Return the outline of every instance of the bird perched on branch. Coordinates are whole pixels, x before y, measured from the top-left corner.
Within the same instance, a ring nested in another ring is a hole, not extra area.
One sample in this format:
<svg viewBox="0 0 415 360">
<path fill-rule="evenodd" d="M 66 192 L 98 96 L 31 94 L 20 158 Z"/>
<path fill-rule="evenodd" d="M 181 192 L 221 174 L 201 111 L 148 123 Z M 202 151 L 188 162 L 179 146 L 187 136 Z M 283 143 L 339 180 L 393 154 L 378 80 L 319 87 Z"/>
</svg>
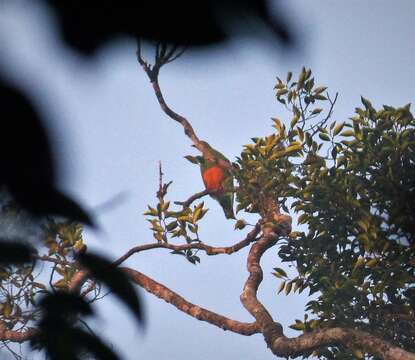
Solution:
<svg viewBox="0 0 415 360">
<path fill-rule="evenodd" d="M 200 141 L 200 143 L 207 152 L 202 156 L 193 157 L 189 156 L 185 157 L 190 161 L 200 165 L 202 177 L 205 187 L 211 197 L 218 201 L 222 208 L 227 219 L 235 219 L 233 208 L 234 197 L 233 176 L 230 171 L 231 163 L 223 154 L 214 149 L 205 141 Z"/>
</svg>

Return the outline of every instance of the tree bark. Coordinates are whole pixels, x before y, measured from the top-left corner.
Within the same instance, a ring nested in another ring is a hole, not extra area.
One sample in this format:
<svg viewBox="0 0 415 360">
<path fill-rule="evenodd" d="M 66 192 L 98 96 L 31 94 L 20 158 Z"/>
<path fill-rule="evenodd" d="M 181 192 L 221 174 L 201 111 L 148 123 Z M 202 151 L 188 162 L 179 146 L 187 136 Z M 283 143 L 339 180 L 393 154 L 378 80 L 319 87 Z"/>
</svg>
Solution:
<svg viewBox="0 0 415 360">
<path fill-rule="evenodd" d="M 207 322 L 225 330 L 228 330 L 243 335 L 252 335 L 260 331 L 257 323 L 245 323 L 230 319 L 193 304 L 189 302 L 173 291 L 143 274 L 135 270 L 128 268 L 121 268 L 130 278 L 134 282 L 143 288 L 147 291 L 171 304 L 181 311 L 199 320 Z"/>
</svg>

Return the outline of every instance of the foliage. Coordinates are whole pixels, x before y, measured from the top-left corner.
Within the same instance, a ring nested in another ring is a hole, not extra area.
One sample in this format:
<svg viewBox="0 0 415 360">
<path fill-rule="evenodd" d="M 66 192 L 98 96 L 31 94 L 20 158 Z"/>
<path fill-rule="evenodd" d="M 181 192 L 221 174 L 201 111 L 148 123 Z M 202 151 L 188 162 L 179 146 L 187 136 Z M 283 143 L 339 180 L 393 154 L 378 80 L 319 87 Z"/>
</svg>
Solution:
<svg viewBox="0 0 415 360">
<path fill-rule="evenodd" d="M 299 231 L 292 232 L 288 238 L 280 240 L 278 254 L 282 262 L 295 263 L 298 275 L 290 279 L 284 269 L 276 267 L 273 274 L 282 280 L 277 293 L 300 293 L 307 289 L 313 297 L 307 304 L 303 321 L 298 319 L 290 327 L 303 333 L 322 328 L 340 326 L 365 330 L 409 351 L 415 351 L 415 285 L 414 237 L 415 139 L 415 123 L 409 104 L 398 108 L 385 106 L 377 111 L 366 98 L 361 98 L 362 106 L 355 109 L 355 115 L 348 120 L 333 121 L 332 116 L 337 97 L 331 98 L 325 86 L 316 86 L 311 70 L 303 68 L 297 81 L 292 80 L 292 73 L 288 73 L 285 81 L 279 79 L 275 87 L 277 100 L 293 115 L 286 126 L 281 119 L 271 118 L 276 132 L 264 137 L 252 138 L 252 143 L 245 145 L 243 151 L 233 164 L 236 182 L 237 210 L 256 213 L 264 219 L 270 199 L 277 199 L 282 209 L 289 213 L 289 206 L 298 216 Z M 160 202 L 155 209 L 150 207 L 146 214 L 155 217 L 151 222 L 155 238 L 159 241 L 167 241 L 167 233 L 179 234 L 191 241 L 184 231 L 186 221 L 191 225 L 194 213 L 189 207 L 177 213 L 167 212 L 168 204 Z M 359 359 L 365 357 L 364 349 L 352 351 L 334 346 L 316 350 L 313 355 L 325 359 Z M 242 218 L 235 223 L 235 229 L 243 229 L 247 223 Z M 175 218 L 173 223 L 165 225 L 166 214 Z M 197 164 L 196 157 L 186 156 L 189 161 Z M 177 220 L 178 216 L 182 221 L 179 227 Z"/>
<path fill-rule="evenodd" d="M 131 309 L 139 322 L 143 321 L 141 307 L 135 290 L 121 271 L 112 267 L 112 263 L 106 259 L 91 253 L 85 254 L 87 249 L 83 237 L 83 225 L 73 221 L 48 218 L 43 220 L 36 219 L 30 221 L 31 215 L 4 197 L 0 215 L 13 227 L 19 217 L 25 218 L 30 225 L 19 224 L 18 232 L 29 226 L 36 249 L 29 247 L 32 251 L 26 255 L 27 243 L 14 239 L 6 239 L 2 246 L 6 246 L 9 250 L 8 256 L 0 262 L 0 324 L 2 328 L 23 333 L 38 329 L 36 336 L 29 337 L 33 348 L 45 351 L 51 359 L 75 359 L 82 358 L 87 354 L 103 359 L 118 359 L 115 353 L 92 332 L 83 318 L 93 315 L 92 303 L 101 298 L 101 284 L 104 284 Z M 90 277 L 80 284 L 80 295 L 73 292 L 72 283 L 75 274 L 87 269 L 90 273 Z M 21 357 L 9 347 L 9 341 L 3 341 L 3 345 L 17 358 Z M 16 250 L 23 251 L 25 256 L 18 257 L 13 255 Z"/>
<path fill-rule="evenodd" d="M 368 100 L 362 97 L 362 107 L 356 108 L 354 116 L 350 120 L 339 122 L 329 121 L 331 112 L 320 120 L 316 120 L 313 115 L 322 113 L 321 108 L 307 109 L 319 101 L 329 101 L 329 95 L 321 95 L 325 87 L 314 88 L 314 81 L 309 70 L 303 69 L 297 82 L 290 82 L 290 75 L 285 83 L 279 80 L 277 86 L 277 99 L 290 107 L 293 115 L 287 134 L 288 140 L 299 138 L 301 142 L 300 159 L 295 166 L 287 160 L 280 161 L 274 175 L 286 172 L 288 176 L 279 186 L 283 188 L 280 194 L 292 198 L 291 208 L 299 215 L 297 223 L 306 225 L 306 231 L 294 233 L 280 248 L 279 255 L 283 262 L 294 262 L 299 275 L 293 279 L 284 281 L 279 290 L 287 293 L 309 289 L 310 295 L 316 293 L 317 297 L 309 302 L 306 308 L 307 314 L 304 321 L 297 320 L 292 328 L 306 332 L 318 328 L 342 326 L 366 330 L 410 351 L 415 351 L 414 301 L 415 251 L 414 231 L 415 149 L 415 123 L 409 104 L 399 108 L 386 106 L 377 111 Z M 363 358 L 363 352 L 347 353 L 345 349 L 331 348 L 317 351 L 316 355 L 329 359 Z M 271 155 L 265 163 L 264 169 L 275 165 Z M 276 271 L 278 277 L 286 277 L 282 271 Z M 285 134 L 283 126 L 279 133 Z"/>
<path fill-rule="evenodd" d="M 415 120 L 408 105 L 396 108 L 389 106 L 376 110 L 368 99 L 361 98 L 362 106 L 355 109 L 355 115 L 347 120 L 333 122 L 332 117 L 337 97 L 331 98 L 326 87 L 316 86 L 311 70 L 303 68 L 296 81 L 290 72 L 284 81 L 279 78 L 275 88 L 277 101 L 289 111 L 292 119 L 286 124 L 276 117 L 272 118 L 274 132 L 267 136 L 252 138 L 232 165 L 236 186 L 237 211 L 258 214 L 264 226 L 274 226 L 278 219 L 268 217 L 269 207 L 276 203 L 283 211 L 297 214 L 298 229 L 278 241 L 278 254 L 282 263 L 294 264 L 298 274 L 291 279 L 284 268 L 275 267 L 273 274 L 279 280 L 278 293 L 289 294 L 308 290 L 311 300 L 307 303 L 303 320 L 296 319 L 290 327 L 304 333 L 314 330 L 337 326 L 364 330 L 411 352 L 415 352 L 415 238 L 414 192 L 415 184 Z M 142 321 L 138 300 L 128 282 L 108 261 L 88 252 L 82 234 L 82 226 L 72 221 L 48 220 L 43 222 L 40 233 L 43 243 L 37 253 L 16 259 L 18 264 L 2 263 L 0 270 L 0 320 L 10 329 L 24 330 L 36 323 L 40 328 L 51 329 L 57 323 L 67 325 L 60 341 L 67 343 L 71 339 L 96 356 L 116 356 L 97 338 L 82 329 L 81 317 L 92 314 L 91 306 L 76 296 L 68 295 L 74 274 L 87 267 L 95 279 L 86 281 L 81 290 L 82 295 L 90 294 L 89 303 L 99 299 L 102 281 L 133 310 L 138 320 Z M 145 212 L 156 243 L 168 245 L 181 239 L 187 247 L 171 252 L 183 256 L 194 265 L 200 261 L 197 251 L 189 246 L 203 242 L 199 237 L 200 222 L 207 212 L 203 202 L 194 205 L 190 203 L 204 195 L 193 196 L 191 201 L 170 203 L 166 197 L 170 183 L 164 184 L 160 166 L 160 180 L 156 203 Z M 323 359 L 351 359 L 372 358 L 362 349 L 347 350 L 338 345 L 316 349 L 313 355 Z M 53 358 L 60 358 L 62 348 L 51 341 L 46 330 L 33 340 L 34 346 L 46 347 Z M 35 260 L 53 264 L 49 277 L 38 277 Z M 67 303 L 69 313 L 47 312 L 47 307 L 59 309 L 59 301 Z M 242 230 L 249 224 L 241 218 L 235 222 L 235 230 Z M 198 166 L 198 157 L 189 155 L 185 158 Z M 39 303 L 41 294 L 47 294 Z M 72 356 L 78 356 L 76 348 Z"/>
<path fill-rule="evenodd" d="M 170 201 L 164 200 L 171 182 L 163 184 L 161 169 L 160 164 L 160 185 L 157 194 L 158 204 L 154 207 L 148 205 L 148 210 L 144 213 L 151 225 L 151 228 L 155 241 L 167 243 L 175 238 L 179 238 L 184 239 L 187 244 L 202 242 L 199 237 L 199 222 L 209 210 L 204 207 L 204 201 L 192 207 L 183 204 L 176 212 L 170 208 Z M 197 250 L 188 249 L 185 251 L 173 251 L 172 253 L 184 256 L 190 263 L 195 264 L 199 263 L 200 259 L 197 255 Z"/>
</svg>

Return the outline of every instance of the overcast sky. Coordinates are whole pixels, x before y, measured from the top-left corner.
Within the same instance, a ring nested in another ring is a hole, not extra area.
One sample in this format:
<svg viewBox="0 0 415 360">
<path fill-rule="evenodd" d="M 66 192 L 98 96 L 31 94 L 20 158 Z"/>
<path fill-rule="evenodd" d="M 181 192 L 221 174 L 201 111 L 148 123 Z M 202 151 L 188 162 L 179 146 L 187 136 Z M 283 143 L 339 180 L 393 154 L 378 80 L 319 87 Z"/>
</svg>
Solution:
<svg viewBox="0 0 415 360">
<path fill-rule="evenodd" d="M 134 245 L 152 242 L 151 232 L 142 214 L 148 204 L 155 204 L 158 160 L 162 161 L 166 180 L 172 180 L 170 200 L 182 200 L 204 188 L 198 168 L 186 161 L 183 156 L 195 153 L 179 125 L 165 116 L 159 107 L 149 82 L 136 62 L 134 40 L 122 39 L 103 48 L 92 61 L 86 61 L 62 46 L 55 34 L 53 16 L 35 2 L 0 0 L 0 68 L 30 93 L 49 119 L 65 164 L 62 186 L 90 209 L 96 208 L 120 193 L 126 194 L 124 200 L 112 208 L 96 212 L 101 232 L 87 231 L 85 237 L 90 248 L 116 258 Z M 272 131 L 270 117 L 288 118 L 276 101 L 273 92 L 276 76 L 285 76 L 288 70 L 298 73 L 302 66 L 311 67 L 318 83 L 340 94 L 333 119 L 343 120 L 351 116 L 362 94 L 377 107 L 386 104 L 398 106 L 414 101 L 415 92 L 415 1 L 323 1 L 293 0 L 286 3 L 289 18 L 300 35 L 302 51 L 285 57 L 280 48 L 248 39 L 241 39 L 211 53 L 189 53 L 163 70 L 160 76 L 161 87 L 170 106 L 189 119 L 199 136 L 221 151 L 232 160 L 251 137 L 265 135 Z M 225 359 L 254 360 L 275 359 L 260 335 L 245 337 L 227 332 L 182 314 L 170 305 L 141 291 L 148 320 L 146 334 L 141 333 L 121 304 L 108 296 L 98 305 L 99 317 L 94 324 L 96 331 L 107 339 L 125 359 L 194 360 Z M 246 249 L 232 256 L 202 257 L 201 265 L 193 266 L 181 257 L 155 250 L 132 257 L 127 264 L 163 283 L 192 302 L 237 320 L 253 321 L 240 303 L 239 296 L 247 275 L 245 261 L 247 253 Z M 263 259 L 264 280 L 258 295 L 276 319 L 286 325 L 303 316 L 304 297 L 296 295 L 275 295 L 279 282 L 271 275 L 272 267 L 280 265 L 276 250 L 270 249 Z M 216 202 L 205 199 L 210 211 L 201 224 L 201 239 L 212 245 L 227 246 L 243 238 L 244 232 L 233 232 L 233 222 L 227 222 Z M 287 334 L 297 333 L 288 329 Z"/>
</svg>

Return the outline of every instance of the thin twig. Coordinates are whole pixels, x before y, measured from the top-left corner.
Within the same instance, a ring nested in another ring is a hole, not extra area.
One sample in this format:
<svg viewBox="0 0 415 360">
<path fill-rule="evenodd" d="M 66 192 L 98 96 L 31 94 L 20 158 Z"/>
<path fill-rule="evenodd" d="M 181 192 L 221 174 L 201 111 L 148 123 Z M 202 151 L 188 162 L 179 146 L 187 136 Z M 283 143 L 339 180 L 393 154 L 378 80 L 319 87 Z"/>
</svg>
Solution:
<svg viewBox="0 0 415 360">
<path fill-rule="evenodd" d="M 92 329 L 83 319 L 79 318 L 78 320 L 91 334 L 92 335 L 96 337 L 97 335 Z"/>
<path fill-rule="evenodd" d="M 230 254 L 234 253 L 247 246 L 256 240 L 256 237 L 259 233 L 261 228 L 259 222 L 247 235 L 245 239 L 231 246 L 227 247 L 216 247 L 210 246 L 204 243 L 193 243 L 181 245 L 176 245 L 168 243 L 154 243 L 137 246 L 131 249 L 126 253 L 115 261 L 113 263 L 114 266 L 118 266 L 134 254 L 144 251 L 152 249 L 161 248 L 168 249 L 174 251 L 185 251 L 191 249 L 197 249 L 205 251 L 206 255 Z"/>
<path fill-rule="evenodd" d="M 337 100 L 338 96 L 338 92 L 337 91 L 335 97 L 332 101 L 330 98 L 329 94 L 327 92 L 327 96 L 330 103 L 331 104 L 330 107 L 329 111 L 326 117 L 320 122 L 311 126 L 309 129 L 305 130 L 306 131 L 313 130 L 312 134 L 311 132 L 311 137 L 312 137 L 319 131 L 319 127 L 321 127 L 325 125 L 325 124 L 330 118 L 332 114 L 334 106 Z"/>
<path fill-rule="evenodd" d="M 83 297 L 84 297 L 90 293 L 90 292 L 96 288 L 96 285 L 94 281 L 90 281 L 90 282 L 87 288 L 83 291 L 82 292 L 80 296 Z"/>
<path fill-rule="evenodd" d="M 174 202 L 174 204 L 183 206 L 184 207 L 189 207 L 194 201 L 203 197 L 209 194 L 209 192 L 208 190 L 204 190 L 202 191 L 197 193 L 188 198 L 187 200 L 183 202 L 177 201 Z"/>
<path fill-rule="evenodd" d="M 73 263 L 55 258 L 44 255 L 40 256 L 42 255 L 33 254 L 32 257 L 34 259 L 53 263 L 57 265 L 69 266 L 73 266 Z"/>
<path fill-rule="evenodd" d="M 49 284 L 53 293 L 57 293 L 56 292 L 55 288 L 53 284 L 53 279 L 55 271 L 56 268 L 58 264 L 54 264 L 53 266 L 49 280 Z"/>
</svg>

